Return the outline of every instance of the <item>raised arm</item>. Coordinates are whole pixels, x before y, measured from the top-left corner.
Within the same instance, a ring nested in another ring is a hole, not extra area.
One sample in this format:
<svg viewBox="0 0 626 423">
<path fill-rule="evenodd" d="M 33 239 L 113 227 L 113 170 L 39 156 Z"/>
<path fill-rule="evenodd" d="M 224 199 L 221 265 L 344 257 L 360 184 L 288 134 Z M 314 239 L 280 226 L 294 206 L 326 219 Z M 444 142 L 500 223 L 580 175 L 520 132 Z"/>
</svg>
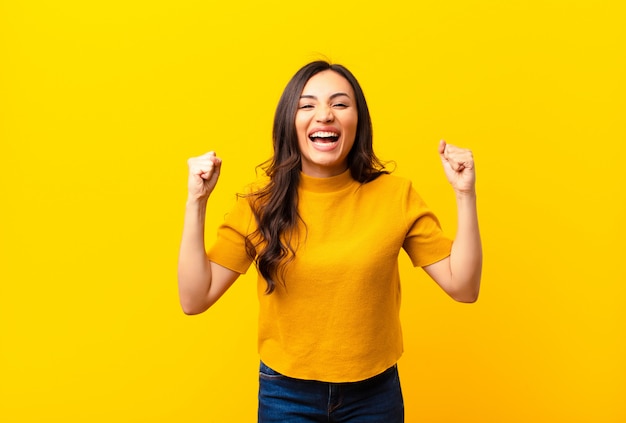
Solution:
<svg viewBox="0 0 626 423">
<path fill-rule="evenodd" d="M 475 170 L 473 156 L 471 151 L 448 144 L 444 141 L 440 141 L 439 152 L 447 179 L 451 184 L 456 195 L 458 222 L 457 233 L 452 246 L 451 255 L 447 258 L 431 265 L 423 267 L 425 271 L 437 282 L 446 293 L 456 300 L 462 302 L 475 302 L 479 294 L 482 265 L 482 249 L 478 223 L 475 184 Z"/>
<path fill-rule="evenodd" d="M 213 151 L 201 156 L 189 159 L 188 195 L 185 213 L 183 231 L 178 262 L 178 285 L 180 302 L 183 310 L 186 314 L 198 314 L 208 309 L 232 285 L 240 274 L 212 262 L 207 258 L 204 240 L 205 221 L 208 199 L 218 180 L 222 162 Z"/>
</svg>

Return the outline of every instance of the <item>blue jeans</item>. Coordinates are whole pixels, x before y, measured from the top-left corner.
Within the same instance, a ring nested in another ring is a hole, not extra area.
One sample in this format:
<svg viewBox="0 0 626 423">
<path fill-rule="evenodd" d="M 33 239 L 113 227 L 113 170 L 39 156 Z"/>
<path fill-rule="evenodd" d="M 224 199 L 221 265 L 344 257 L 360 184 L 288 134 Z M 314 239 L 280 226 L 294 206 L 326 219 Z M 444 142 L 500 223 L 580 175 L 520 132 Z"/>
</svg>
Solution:
<svg viewBox="0 0 626 423">
<path fill-rule="evenodd" d="M 306 422 L 399 423 L 404 422 L 404 406 L 398 373 L 396 365 L 376 376 L 359 382 L 333 383 L 296 379 L 284 376 L 268 367 L 261 362 L 259 376 L 259 398 L 258 423 L 302 423 Z"/>
</svg>

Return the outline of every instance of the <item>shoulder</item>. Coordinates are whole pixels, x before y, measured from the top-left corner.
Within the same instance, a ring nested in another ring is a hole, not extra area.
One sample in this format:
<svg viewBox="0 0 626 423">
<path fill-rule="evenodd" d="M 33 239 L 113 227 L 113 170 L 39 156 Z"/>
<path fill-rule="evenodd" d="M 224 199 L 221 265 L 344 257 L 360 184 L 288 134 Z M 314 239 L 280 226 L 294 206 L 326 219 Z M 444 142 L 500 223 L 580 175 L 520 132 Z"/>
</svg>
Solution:
<svg viewBox="0 0 626 423">
<path fill-rule="evenodd" d="M 392 174 L 381 174 L 380 176 L 373 180 L 363 185 L 365 186 L 369 186 L 370 189 L 379 190 L 406 191 L 412 189 L 412 183 L 410 179 Z"/>
<path fill-rule="evenodd" d="M 393 174 L 383 174 L 376 179 L 364 185 L 364 187 L 370 186 L 364 189 L 375 196 L 379 196 L 385 198 L 388 204 L 396 203 L 400 204 L 404 207 L 424 207 L 425 204 L 421 196 L 415 187 L 411 179 Z"/>
<path fill-rule="evenodd" d="M 236 207 L 242 207 L 253 208 L 256 203 L 267 195 L 270 179 L 266 177 L 259 177 L 246 185 L 239 191 L 235 193 L 236 199 Z"/>
<path fill-rule="evenodd" d="M 239 196 L 247 197 L 245 196 L 253 196 L 267 189 L 270 182 L 270 178 L 265 175 L 257 177 L 254 181 L 250 182 L 245 186 Z"/>
</svg>

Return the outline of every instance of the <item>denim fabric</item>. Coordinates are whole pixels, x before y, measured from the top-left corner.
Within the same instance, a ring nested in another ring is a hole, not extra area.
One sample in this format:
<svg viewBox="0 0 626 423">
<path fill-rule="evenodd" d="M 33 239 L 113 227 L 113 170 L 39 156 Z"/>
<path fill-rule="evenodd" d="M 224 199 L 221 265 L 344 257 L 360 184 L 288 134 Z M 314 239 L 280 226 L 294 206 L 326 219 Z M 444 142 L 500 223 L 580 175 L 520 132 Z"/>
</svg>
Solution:
<svg viewBox="0 0 626 423">
<path fill-rule="evenodd" d="M 258 423 L 286 422 L 291 423 L 319 422 L 364 423 L 402 423 L 404 419 L 404 407 L 397 366 L 392 367 L 378 375 L 360 382 L 332 383 L 296 379 L 284 376 L 268 367 L 261 362 L 259 376 L 259 396 Z"/>
</svg>

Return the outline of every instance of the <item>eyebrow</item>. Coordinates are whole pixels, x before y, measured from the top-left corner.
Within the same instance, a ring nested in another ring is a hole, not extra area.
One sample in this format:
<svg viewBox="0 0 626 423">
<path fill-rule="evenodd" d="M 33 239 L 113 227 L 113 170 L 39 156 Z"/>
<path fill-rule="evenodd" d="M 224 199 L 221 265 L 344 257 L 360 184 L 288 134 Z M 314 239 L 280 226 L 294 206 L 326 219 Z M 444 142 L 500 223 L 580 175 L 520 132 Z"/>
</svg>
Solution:
<svg viewBox="0 0 626 423">
<path fill-rule="evenodd" d="M 346 93 L 342 92 L 338 92 L 333 94 L 330 96 L 330 99 L 333 99 L 340 96 L 345 96 L 349 98 L 351 97 Z M 317 97 L 313 95 L 302 95 L 301 94 L 300 99 L 306 98 L 309 99 L 313 99 L 317 100 Z"/>
</svg>

